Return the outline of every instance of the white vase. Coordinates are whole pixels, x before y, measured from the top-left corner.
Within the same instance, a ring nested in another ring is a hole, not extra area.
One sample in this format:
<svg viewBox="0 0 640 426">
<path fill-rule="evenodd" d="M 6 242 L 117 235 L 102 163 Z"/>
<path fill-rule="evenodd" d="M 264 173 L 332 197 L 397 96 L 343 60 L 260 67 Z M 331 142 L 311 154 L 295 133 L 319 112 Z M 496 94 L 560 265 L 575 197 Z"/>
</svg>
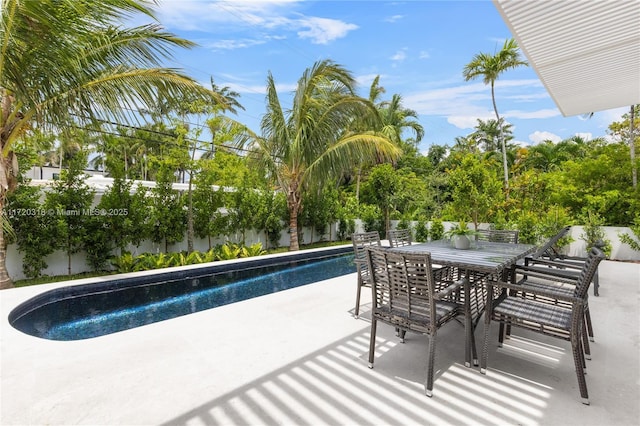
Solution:
<svg viewBox="0 0 640 426">
<path fill-rule="evenodd" d="M 457 249 L 469 249 L 470 247 L 470 242 L 469 238 L 465 235 L 454 235 L 453 238 L 454 247 Z"/>
</svg>

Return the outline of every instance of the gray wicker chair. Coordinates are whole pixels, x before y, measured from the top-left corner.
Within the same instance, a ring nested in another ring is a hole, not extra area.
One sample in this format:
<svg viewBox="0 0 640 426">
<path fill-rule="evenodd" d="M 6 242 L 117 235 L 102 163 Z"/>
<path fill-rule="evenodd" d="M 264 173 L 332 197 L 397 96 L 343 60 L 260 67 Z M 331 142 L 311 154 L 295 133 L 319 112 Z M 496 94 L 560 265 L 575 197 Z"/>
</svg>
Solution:
<svg viewBox="0 0 640 426">
<path fill-rule="evenodd" d="M 524 287 L 519 283 L 488 282 L 488 304 L 485 316 L 485 338 L 484 347 L 481 359 L 481 373 L 486 374 L 487 364 L 490 321 L 497 321 L 501 323 L 523 328 L 546 335 L 570 341 L 574 360 L 580 393 L 584 404 L 589 404 L 585 372 L 586 365 L 583 346 L 584 309 L 587 302 L 587 292 L 599 263 L 605 256 L 603 252 L 597 248 L 592 248 L 571 291 L 564 289 L 555 289 L 550 287 L 538 288 L 531 286 Z M 551 304 L 538 298 L 557 300 L 564 304 Z M 502 290 L 500 295 L 494 299 L 494 290 Z"/>
<path fill-rule="evenodd" d="M 568 276 L 577 276 L 586 258 L 582 257 L 568 256 L 560 253 L 554 248 L 558 240 L 568 233 L 571 227 L 567 226 L 542 246 L 532 255 L 525 258 L 524 261 L 525 266 L 539 266 L 548 268 L 552 268 L 564 270 Z M 599 296 L 599 275 L 597 270 L 593 277 L 594 291 L 593 289 L 594 296 Z M 601 249 L 601 246 L 595 245 Z"/>
<path fill-rule="evenodd" d="M 524 297 L 529 297 L 541 302 L 571 308 L 571 304 L 565 300 L 554 297 L 547 297 L 536 294 L 537 290 L 548 291 L 566 296 L 570 296 L 574 293 L 579 277 L 579 273 L 567 273 L 562 269 L 530 267 L 519 265 L 515 267 L 515 273 L 518 278 L 516 283 L 521 286 L 520 294 Z M 588 341 L 594 341 L 594 336 L 588 301 L 588 295 L 586 295 L 583 308 L 584 318 L 584 322 L 582 330 L 583 334 L 583 347 L 586 359 L 591 359 L 590 345 Z M 501 325 L 500 342 L 502 343 L 504 335 L 502 326 Z M 511 334 L 508 327 L 505 334 Z"/>
<path fill-rule="evenodd" d="M 478 241 L 501 242 L 518 244 L 518 240 L 519 230 L 501 230 L 487 229 L 485 230 L 478 230 L 476 234 L 476 240 Z"/>
<path fill-rule="evenodd" d="M 536 252 L 527 258 L 531 260 L 534 259 L 549 259 L 553 260 L 561 256 L 559 252 L 556 250 L 556 246 L 559 240 L 569 233 L 571 226 L 566 226 L 540 246 Z"/>
<path fill-rule="evenodd" d="M 369 368 L 373 368 L 377 325 L 380 321 L 400 329 L 403 340 L 407 330 L 429 335 L 429 344 L 425 390 L 427 396 L 432 397 L 437 330 L 445 324 L 462 315 L 465 319 L 465 364 L 470 367 L 473 336 L 468 296 L 464 305 L 455 302 L 451 296 L 460 288 L 469 289 L 469 283 L 465 279 L 454 282 L 448 280 L 447 268 L 442 268 L 435 272 L 431 269 L 431 259 L 429 254 L 399 253 L 383 248 L 367 248 L 366 253 L 372 280 L 372 296 L 373 302 L 369 356 Z"/>
<path fill-rule="evenodd" d="M 381 242 L 379 234 L 376 230 L 370 232 L 356 233 L 352 234 L 352 242 L 355 256 L 354 260 L 357 271 L 357 288 L 356 301 L 354 313 L 355 318 L 359 318 L 359 313 L 361 290 L 363 286 L 370 287 L 370 277 L 366 257 L 365 248 L 372 246 L 381 246 Z"/>
<path fill-rule="evenodd" d="M 412 239 L 411 230 L 407 229 L 398 229 L 394 230 L 389 230 L 387 233 L 387 238 L 389 241 L 391 247 L 398 247 L 410 245 L 412 244 Z"/>
</svg>

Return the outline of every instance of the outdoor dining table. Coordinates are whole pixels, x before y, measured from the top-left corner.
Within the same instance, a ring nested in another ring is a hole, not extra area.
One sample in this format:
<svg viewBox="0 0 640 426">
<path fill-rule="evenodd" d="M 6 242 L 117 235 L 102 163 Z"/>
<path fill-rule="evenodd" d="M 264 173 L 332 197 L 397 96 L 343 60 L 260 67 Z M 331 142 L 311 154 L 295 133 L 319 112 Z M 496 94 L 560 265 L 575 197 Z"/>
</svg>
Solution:
<svg viewBox="0 0 640 426">
<path fill-rule="evenodd" d="M 535 245 L 478 241 L 472 241 L 469 249 L 456 249 L 450 240 L 437 240 L 429 242 L 420 243 L 388 249 L 395 252 L 430 253 L 432 264 L 451 267 L 457 275 L 456 279 L 465 277 L 469 280 L 471 288 L 470 298 L 472 322 L 474 329 L 478 325 L 481 316 L 485 309 L 487 301 L 487 282 L 498 280 L 508 280 L 517 261 L 534 252 L 537 248 Z M 474 364 L 477 365 L 477 352 L 474 344 L 473 351 Z"/>
</svg>

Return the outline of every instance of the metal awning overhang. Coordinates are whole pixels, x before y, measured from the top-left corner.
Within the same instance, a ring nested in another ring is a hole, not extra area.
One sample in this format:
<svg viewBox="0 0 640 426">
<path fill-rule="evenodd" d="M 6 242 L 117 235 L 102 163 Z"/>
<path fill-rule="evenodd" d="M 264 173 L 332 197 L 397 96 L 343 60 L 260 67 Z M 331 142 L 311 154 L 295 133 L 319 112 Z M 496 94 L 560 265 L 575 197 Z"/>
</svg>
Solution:
<svg viewBox="0 0 640 426">
<path fill-rule="evenodd" d="M 496 6 L 528 60 L 563 115 L 569 116 L 640 104 L 640 0 L 492 0 Z"/>
</svg>

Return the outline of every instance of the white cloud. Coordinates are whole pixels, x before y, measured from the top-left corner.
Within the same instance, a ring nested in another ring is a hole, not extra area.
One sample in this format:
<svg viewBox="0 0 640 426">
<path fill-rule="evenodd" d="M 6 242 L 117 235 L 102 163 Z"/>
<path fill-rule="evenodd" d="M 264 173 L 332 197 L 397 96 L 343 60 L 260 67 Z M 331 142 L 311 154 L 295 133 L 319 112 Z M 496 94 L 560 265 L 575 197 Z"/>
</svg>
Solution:
<svg viewBox="0 0 640 426">
<path fill-rule="evenodd" d="M 399 50 L 393 55 L 389 58 L 393 61 L 400 62 L 405 60 L 407 56 L 407 49 L 406 47 Z"/>
<path fill-rule="evenodd" d="M 629 107 L 621 107 L 623 108 L 618 108 L 597 112 L 591 118 L 591 120 L 596 120 L 597 123 L 602 126 L 607 127 L 614 122 L 619 122 L 623 121 L 622 115 L 629 113 L 630 109 Z"/>
<path fill-rule="evenodd" d="M 575 136 L 579 137 L 586 141 L 589 141 L 593 139 L 593 134 L 589 132 L 585 132 L 583 133 L 576 133 Z"/>
<path fill-rule="evenodd" d="M 446 117 L 449 123 L 461 129 L 472 129 L 477 123 L 477 119 L 487 120 L 496 118 L 492 107 L 490 90 L 487 85 L 480 82 L 472 82 L 453 86 L 413 92 L 404 96 L 405 105 L 423 115 L 432 115 Z M 529 89 L 541 86 L 538 79 L 525 79 L 523 80 L 504 80 L 496 82 L 496 91 L 505 92 L 518 91 L 508 95 L 518 100 L 519 94 L 526 94 Z M 518 119 L 537 119 L 554 117 L 560 115 L 557 109 L 542 109 L 535 111 L 509 110 L 501 113 L 505 118 Z"/>
<path fill-rule="evenodd" d="M 536 119 L 556 117 L 561 115 L 558 109 L 553 109 L 544 109 L 533 111 L 512 110 L 506 111 L 500 115 L 502 115 L 505 117 L 523 119 Z"/>
<path fill-rule="evenodd" d="M 170 28 L 174 27 L 183 30 L 195 30 L 207 33 L 213 28 L 218 31 L 223 27 L 229 35 L 248 28 L 254 30 L 258 29 L 267 32 L 275 30 L 296 31 L 299 38 L 310 39 L 313 44 L 327 44 L 335 40 L 346 36 L 348 32 L 357 29 L 357 25 L 344 22 L 340 20 L 310 16 L 305 16 L 296 12 L 296 5 L 301 2 L 297 0 L 246 0 L 222 1 L 170 0 L 160 2 L 158 10 L 159 20 Z M 238 42 L 237 47 L 247 47 Z M 271 38 L 266 34 L 265 39 Z"/>
<path fill-rule="evenodd" d="M 266 40 L 259 40 L 241 39 L 235 40 L 232 39 L 228 40 L 221 40 L 205 44 L 205 47 L 217 50 L 217 49 L 228 50 L 241 48 L 245 48 L 266 43 Z"/>
<path fill-rule="evenodd" d="M 349 31 L 357 29 L 359 27 L 354 24 L 349 24 L 342 21 L 331 19 L 315 17 L 304 18 L 297 21 L 297 24 L 307 29 L 298 32 L 298 35 L 302 38 L 310 38 L 314 44 L 327 44 L 332 41 L 346 36 Z"/>
<path fill-rule="evenodd" d="M 426 59 L 430 58 L 430 54 L 426 51 L 420 51 L 419 56 L 420 59 Z"/>
<path fill-rule="evenodd" d="M 387 22 L 394 23 L 404 18 L 404 16 L 402 15 L 395 15 L 385 18 L 386 23 Z"/>
<path fill-rule="evenodd" d="M 529 135 L 529 139 L 535 144 L 537 144 L 547 140 L 557 143 L 563 139 L 557 135 L 550 132 L 544 131 L 536 131 Z"/>
</svg>

